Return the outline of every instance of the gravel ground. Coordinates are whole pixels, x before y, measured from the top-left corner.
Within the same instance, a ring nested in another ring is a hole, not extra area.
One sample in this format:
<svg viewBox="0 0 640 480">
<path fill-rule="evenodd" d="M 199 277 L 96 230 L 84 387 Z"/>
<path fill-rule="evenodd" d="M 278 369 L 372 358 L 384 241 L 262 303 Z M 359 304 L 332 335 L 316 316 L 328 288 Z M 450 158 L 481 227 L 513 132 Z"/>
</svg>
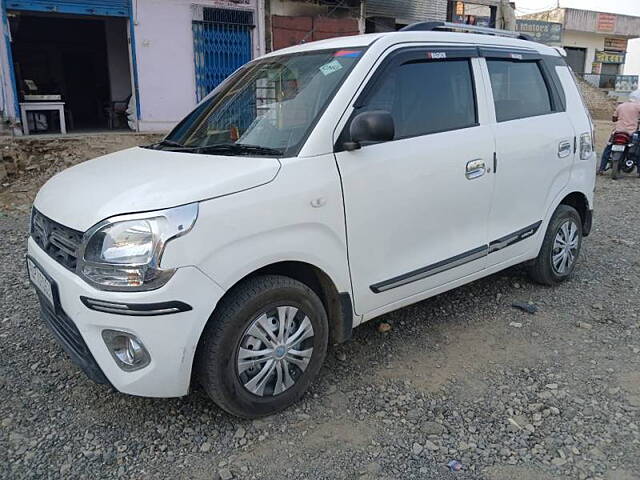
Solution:
<svg viewBox="0 0 640 480">
<path fill-rule="evenodd" d="M 617 182 L 598 178 L 595 230 L 586 242 L 573 280 L 553 289 L 533 285 L 518 267 L 385 316 L 357 329 L 351 342 L 332 348 L 318 381 L 300 403 L 282 414 L 257 421 L 240 421 L 217 409 L 199 389 L 182 399 L 150 399 L 130 397 L 91 383 L 67 358 L 38 317 L 35 295 L 27 283 L 23 263 L 27 217 L 18 213 L 0 214 L 0 336 L 2 348 L 0 367 L 0 475 L 4 478 L 102 478 L 385 479 L 442 479 L 539 480 L 557 478 L 628 480 L 640 478 L 640 320 L 638 314 L 640 180 L 629 176 Z M 533 315 L 512 308 L 514 301 L 531 302 L 539 308 Z M 449 474 L 446 464 L 453 459 L 462 462 L 463 470 Z M 386 334 L 377 329 L 382 321 L 392 326 Z"/>
</svg>

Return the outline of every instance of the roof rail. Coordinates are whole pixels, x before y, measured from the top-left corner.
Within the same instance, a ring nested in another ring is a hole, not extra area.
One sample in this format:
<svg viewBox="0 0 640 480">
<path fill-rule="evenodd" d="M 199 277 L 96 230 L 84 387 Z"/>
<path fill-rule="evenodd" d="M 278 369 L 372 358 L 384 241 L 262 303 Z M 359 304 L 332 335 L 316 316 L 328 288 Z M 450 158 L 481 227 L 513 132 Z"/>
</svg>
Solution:
<svg viewBox="0 0 640 480">
<path fill-rule="evenodd" d="M 426 31 L 449 30 L 453 30 L 497 36 L 509 37 L 523 40 L 534 41 L 533 38 L 526 34 L 518 32 L 506 30 L 475 26 L 457 23 L 437 21 L 428 21 L 424 22 L 418 22 L 404 27 L 399 31 Z"/>
</svg>

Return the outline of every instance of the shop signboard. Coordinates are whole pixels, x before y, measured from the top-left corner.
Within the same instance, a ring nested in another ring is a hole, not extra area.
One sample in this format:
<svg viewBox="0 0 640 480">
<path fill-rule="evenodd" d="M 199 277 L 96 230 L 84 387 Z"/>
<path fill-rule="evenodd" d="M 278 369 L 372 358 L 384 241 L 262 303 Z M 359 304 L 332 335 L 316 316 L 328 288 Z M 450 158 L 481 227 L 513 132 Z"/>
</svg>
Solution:
<svg viewBox="0 0 640 480">
<path fill-rule="evenodd" d="M 596 23 L 596 32 L 606 32 L 610 33 L 615 31 L 617 20 L 616 15 L 607 13 L 598 13 Z"/>
<path fill-rule="evenodd" d="M 613 50 L 627 52 L 628 40 L 624 38 L 617 38 L 605 37 L 604 41 L 604 45 L 605 49 L 609 50 Z"/>
<path fill-rule="evenodd" d="M 516 22 L 516 30 L 529 35 L 539 42 L 548 44 L 553 43 L 558 44 L 562 43 L 562 23 L 539 21 L 540 20 L 517 19 Z"/>
<path fill-rule="evenodd" d="M 625 56 L 626 56 L 625 52 L 598 51 L 596 51 L 595 56 L 595 61 L 600 63 L 609 64 L 625 64 Z"/>
</svg>

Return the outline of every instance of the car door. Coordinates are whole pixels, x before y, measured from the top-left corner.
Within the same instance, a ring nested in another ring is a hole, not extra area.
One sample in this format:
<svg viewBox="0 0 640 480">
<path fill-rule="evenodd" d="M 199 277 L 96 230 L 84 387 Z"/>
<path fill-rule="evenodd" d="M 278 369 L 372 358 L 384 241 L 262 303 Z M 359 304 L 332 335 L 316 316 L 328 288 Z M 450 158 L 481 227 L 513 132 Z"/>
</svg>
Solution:
<svg viewBox="0 0 640 480">
<path fill-rule="evenodd" d="M 484 120 L 485 111 L 479 111 L 477 98 L 484 91 L 476 85 L 481 76 L 475 48 L 414 48 L 394 51 L 382 62 L 355 101 L 353 111 L 336 144 L 336 158 L 342 182 L 348 242 L 348 251 L 356 312 L 365 314 L 430 290 L 481 270 L 485 267 L 487 247 L 487 224 L 493 180 L 488 173 L 494 146 L 492 132 Z M 357 114 L 372 110 L 383 110 L 391 113 L 396 128 L 393 141 L 364 145 L 355 151 L 344 151 L 340 145 L 349 139 L 349 123 Z"/>
<path fill-rule="evenodd" d="M 532 256 L 535 238 L 542 225 L 550 204 L 568 182 L 575 154 L 575 132 L 565 109 L 561 87 L 539 54 L 514 51 L 481 49 L 487 68 L 488 98 L 492 100 L 495 113 L 494 127 L 496 146 L 496 156 L 493 176 L 495 181 L 489 223 L 489 249 L 488 265 L 492 266 L 521 257 Z"/>
</svg>

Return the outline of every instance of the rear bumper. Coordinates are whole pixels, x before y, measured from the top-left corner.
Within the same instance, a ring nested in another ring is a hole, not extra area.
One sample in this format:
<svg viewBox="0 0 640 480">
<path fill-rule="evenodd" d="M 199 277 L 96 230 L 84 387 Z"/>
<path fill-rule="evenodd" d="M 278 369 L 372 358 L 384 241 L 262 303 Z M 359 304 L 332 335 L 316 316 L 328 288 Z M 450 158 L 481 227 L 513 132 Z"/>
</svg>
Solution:
<svg viewBox="0 0 640 480">
<path fill-rule="evenodd" d="M 108 292 L 95 289 L 51 258 L 33 240 L 29 238 L 28 253 L 57 286 L 58 307 L 53 309 L 45 298 L 41 298 L 42 317 L 73 361 L 80 366 L 91 379 L 100 383 L 110 384 L 120 392 L 139 396 L 160 397 L 173 397 L 188 394 L 193 360 L 201 332 L 224 291 L 196 267 L 181 267 L 166 285 L 159 289 L 147 292 Z M 149 352 L 152 361 L 146 367 L 135 371 L 124 371 L 116 364 L 101 335 L 104 329 L 127 332 L 138 337 Z M 138 305 L 150 305 L 183 303 L 193 308 L 189 310 L 159 315 L 115 314 L 90 308 L 82 301 L 81 297 L 117 304 Z"/>
</svg>

